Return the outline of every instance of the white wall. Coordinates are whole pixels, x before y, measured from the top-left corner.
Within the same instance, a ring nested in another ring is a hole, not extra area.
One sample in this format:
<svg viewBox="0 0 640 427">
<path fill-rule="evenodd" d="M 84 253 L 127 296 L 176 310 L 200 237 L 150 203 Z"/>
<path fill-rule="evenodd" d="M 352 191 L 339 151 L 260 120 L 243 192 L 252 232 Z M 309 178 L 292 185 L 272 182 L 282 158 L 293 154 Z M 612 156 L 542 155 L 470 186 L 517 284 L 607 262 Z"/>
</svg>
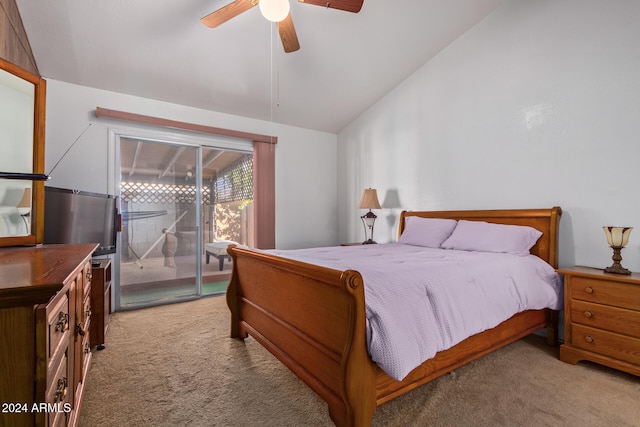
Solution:
<svg viewBox="0 0 640 427">
<path fill-rule="evenodd" d="M 98 107 L 247 132 L 277 136 L 276 159 L 276 246 L 283 249 L 303 247 L 332 245 L 337 243 L 337 135 L 286 126 L 167 103 L 65 83 L 47 78 L 47 104 L 45 170 L 53 176 L 47 185 L 102 193 L 115 194 L 114 165 L 115 147 L 108 144 L 109 130 L 132 127 L 130 123 L 95 118 L 95 109 Z"/>
<path fill-rule="evenodd" d="M 399 210 L 562 207 L 560 254 L 560 266 L 578 264 L 604 267 L 611 264 L 611 249 L 607 247 L 602 225 L 637 226 L 623 255 L 623 266 L 640 272 L 640 200 L 636 195 L 639 174 L 640 144 L 640 2 L 631 0 L 507 0 L 501 7 L 435 57 L 338 135 L 339 189 L 339 234 L 341 241 L 357 241 L 364 238 L 357 205 L 364 187 L 376 187 L 382 203 L 388 191 L 396 191 L 400 202 L 396 208 L 379 210 L 375 239 L 381 243 L 395 238 Z"/>
</svg>

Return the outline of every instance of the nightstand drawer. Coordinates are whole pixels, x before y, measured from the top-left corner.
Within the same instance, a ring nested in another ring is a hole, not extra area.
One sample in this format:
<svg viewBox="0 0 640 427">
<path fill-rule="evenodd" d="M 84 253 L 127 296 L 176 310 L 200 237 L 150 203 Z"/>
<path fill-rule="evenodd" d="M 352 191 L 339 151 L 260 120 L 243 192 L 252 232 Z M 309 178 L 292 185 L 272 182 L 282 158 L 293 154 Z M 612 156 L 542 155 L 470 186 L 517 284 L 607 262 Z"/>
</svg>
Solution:
<svg viewBox="0 0 640 427">
<path fill-rule="evenodd" d="M 591 352 L 608 356 L 620 360 L 635 364 L 640 364 L 640 339 L 630 337 L 623 335 L 572 323 L 572 332 L 571 345 Z"/>
<path fill-rule="evenodd" d="M 640 338 L 640 311 L 634 311 L 576 300 L 571 303 L 571 318 L 573 322 L 626 335 L 638 338 Z"/>
<path fill-rule="evenodd" d="M 572 300 L 580 300 L 594 302 L 607 305 L 635 310 L 640 310 L 640 285 L 630 285 L 630 284 L 584 277 L 574 276 L 570 278 L 570 288 Z"/>
</svg>

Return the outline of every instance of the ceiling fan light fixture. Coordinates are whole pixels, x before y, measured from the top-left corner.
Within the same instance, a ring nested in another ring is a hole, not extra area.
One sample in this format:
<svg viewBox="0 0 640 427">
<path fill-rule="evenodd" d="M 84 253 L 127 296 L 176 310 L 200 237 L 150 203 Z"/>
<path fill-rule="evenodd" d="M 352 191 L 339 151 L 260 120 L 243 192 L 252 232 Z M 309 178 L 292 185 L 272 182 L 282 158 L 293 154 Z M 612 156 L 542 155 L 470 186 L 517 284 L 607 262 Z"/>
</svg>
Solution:
<svg viewBox="0 0 640 427">
<path fill-rule="evenodd" d="M 289 15 L 290 7 L 289 0 L 260 0 L 259 5 L 260 10 L 263 16 L 270 21 L 275 22 L 279 22 L 285 19 Z"/>
</svg>

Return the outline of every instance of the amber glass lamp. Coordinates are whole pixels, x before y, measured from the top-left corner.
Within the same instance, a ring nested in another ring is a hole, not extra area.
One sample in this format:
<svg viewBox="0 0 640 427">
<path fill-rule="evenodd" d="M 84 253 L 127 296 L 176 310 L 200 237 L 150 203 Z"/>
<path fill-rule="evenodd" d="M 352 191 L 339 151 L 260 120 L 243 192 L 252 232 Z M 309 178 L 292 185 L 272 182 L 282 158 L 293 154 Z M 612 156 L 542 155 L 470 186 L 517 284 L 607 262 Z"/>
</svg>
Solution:
<svg viewBox="0 0 640 427">
<path fill-rule="evenodd" d="M 620 274 L 631 274 L 631 271 L 625 268 L 621 264 L 622 259 L 621 250 L 627 245 L 631 231 L 632 231 L 633 227 L 621 227 L 605 226 L 603 228 L 606 235 L 608 244 L 613 250 L 613 264 L 603 270 L 606 272 Z"/>
<path fill-rule="evenodd" d="M 365 240 L 362 244 L 373 244 L 377 243 L 373 239 L 374 224 L 377 217 L 372 211 L 371 209 L 380 209 L 381 207 L 379 203 L 376 189 L 369 188 L 364 190 L 359 207 L 361 209 L 370 209 L 367 213 L 360 217 L 363 223 L 365 234 Z"/>
</svg>

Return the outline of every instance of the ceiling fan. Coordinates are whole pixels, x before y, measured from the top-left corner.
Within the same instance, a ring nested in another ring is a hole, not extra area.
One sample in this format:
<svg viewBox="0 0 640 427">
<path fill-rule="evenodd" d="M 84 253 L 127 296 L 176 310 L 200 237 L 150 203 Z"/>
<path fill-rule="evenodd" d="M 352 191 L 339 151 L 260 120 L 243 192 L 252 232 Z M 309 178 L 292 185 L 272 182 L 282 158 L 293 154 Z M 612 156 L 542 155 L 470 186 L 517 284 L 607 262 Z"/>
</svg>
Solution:
<svg viewBox="0 0 640 427">
<path fill-rule="evenodd" d="M 236 0 L 231 3 L 201 18 L 201 22 L 210 28 L 214 28 L 227 21 L 259 4 L 263 16 L 273 22 L 277 22 L 278 30 L 285 52 L 290 53 L 298 50 L 300 46 L 291 16 L 290 11 L 289 0 Z M 364 0 L 297 0 L 301 3 L 304 3 L 356 13 L 360 11 Z"/>
</svg>

